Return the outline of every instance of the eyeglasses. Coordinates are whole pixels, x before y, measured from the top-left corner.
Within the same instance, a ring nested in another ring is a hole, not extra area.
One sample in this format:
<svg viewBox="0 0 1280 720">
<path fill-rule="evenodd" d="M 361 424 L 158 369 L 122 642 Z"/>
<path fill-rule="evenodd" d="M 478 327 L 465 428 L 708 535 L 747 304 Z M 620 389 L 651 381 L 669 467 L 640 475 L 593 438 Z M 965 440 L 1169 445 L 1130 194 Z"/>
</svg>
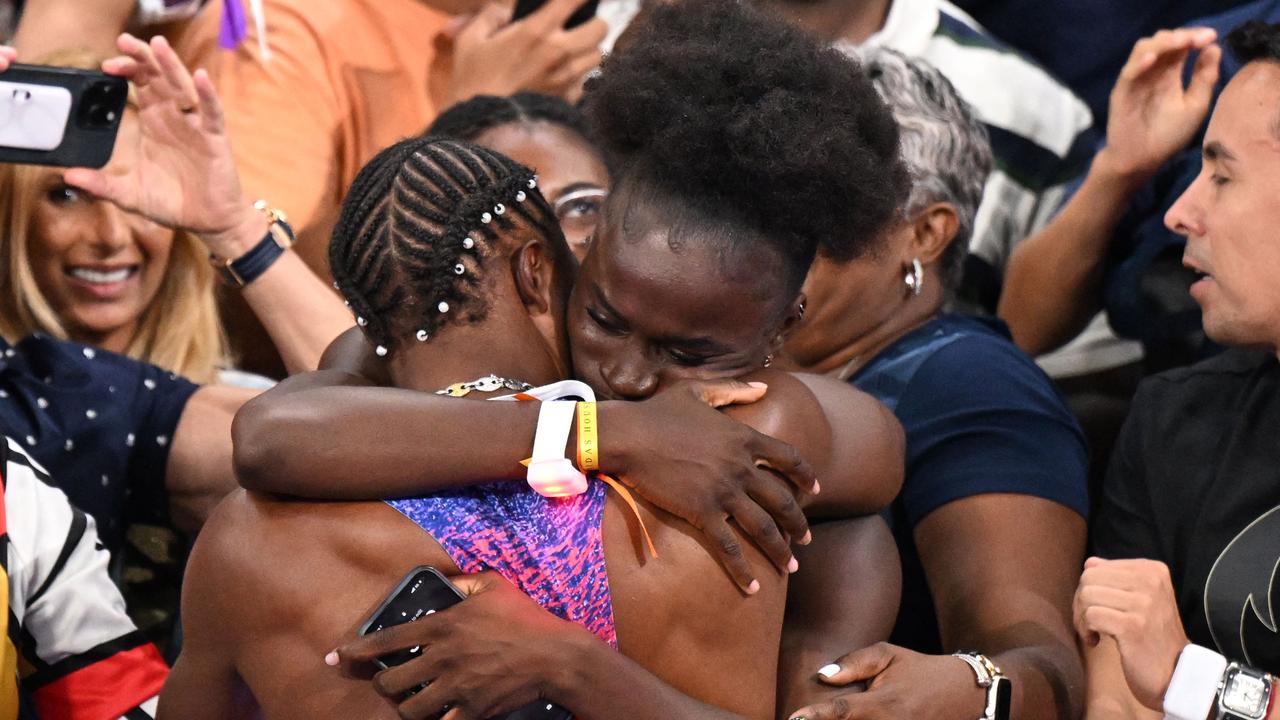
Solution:
<svg viewBox="0 0 1280 720">
<path fill-rule="evenodd" d="M 572 247 L 585 247 L 594 232 L 600 217 L 604 202 L 608 195 L 608 190 L 596 187 L 585 187 L 566 193 L 556 200 L 553 207 L 556 217 L 567 240 Z"/>
</svg>

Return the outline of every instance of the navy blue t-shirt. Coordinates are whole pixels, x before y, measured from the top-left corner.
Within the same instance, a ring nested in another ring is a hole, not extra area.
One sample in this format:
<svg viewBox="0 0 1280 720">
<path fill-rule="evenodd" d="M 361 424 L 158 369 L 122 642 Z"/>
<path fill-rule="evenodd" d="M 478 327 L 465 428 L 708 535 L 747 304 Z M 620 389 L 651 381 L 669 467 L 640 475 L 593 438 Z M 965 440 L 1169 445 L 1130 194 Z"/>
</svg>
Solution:
<svg viewBox="0 0 1280 720">
<path fill-rule="evenodd" d="M 903 559 L 903 601 L 891 642 L 922 652 L 942 652 L 935 610 L 913 538 L 913 528 L 934 510 L 950 502 L 974 495 L 993 493 L 1019 493 L 1044 498 L 1063 505 L 1085 516 L 1088 510 L 1087 484 L 1088 454 L 1083 434 L 1046 375 L 1010 341 L 1000 321 L 942 315 L 898 340 L 849 380 L 858 388 L 876 397 L 895 413 L 906 433 L 906 476 L 902 492 L 886 512 Z"/>
<path fill-rule="evenodd" d="M 0 434 L 12 437 L 51 474 L 53 480 L 67 495 L 72 503 L 95 518 L 103 543 L 114 553 L 122 546 L 124 530 L 133 522 L 161 523 L 167 519 L 166 467 L 173 434 L 187 402 L 199 387 L 163 369 L 95 348 L 36 334 L 12 346 L 0 338 Z"/>
</svg>

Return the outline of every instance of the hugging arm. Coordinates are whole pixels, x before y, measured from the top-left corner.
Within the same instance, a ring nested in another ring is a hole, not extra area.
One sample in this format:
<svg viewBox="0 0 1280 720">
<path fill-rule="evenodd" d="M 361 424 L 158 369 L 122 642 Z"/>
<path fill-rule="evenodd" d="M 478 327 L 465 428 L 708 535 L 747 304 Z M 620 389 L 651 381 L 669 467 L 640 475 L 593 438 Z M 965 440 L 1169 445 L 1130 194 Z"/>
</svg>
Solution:
<svg viewBox="0 0 1280 720">
<path fill-rule="evenodd" d="M 537 403 L 501 403 L 463 400 L 414 391 L 376 386 L 386 365 L 374 357 L 357 330 L 342 335 L 327 352 L 325 370 L 290 378 L 245 406 L 234 423 L 235 462 L 240 482 L 248 489 L 313 498 L 372 499 L 421 494 L 498 479 L 522 480 L 526 472 L 518 461 L 530 455 L 539 411 Z M 598 402 L 602 470 L 618 477 L 655 505 L 687 521 L 716 540 L 729 531 L 725 518 L 733 518 L 782 570 L 791 561 L 790 549 L 776 542 L 784 534 L 799 539 L 807 534 L 807 522 L 790 489 L 778 481 L 779 475 L 806 491 L 815 480 L 808 460 L 791 445 L 728 418 L 713 408 L 737 402 L 755 402 L 767 389 L 732 380 L 681 384 L 642 402 Z M 712 542 L 718 558 L 743 589 L 753 580 L 749 565 L 737 546 Z M 576 449 L 576 435 L 570 435 L 565 454 L 572 457 Z M 760 468 L 766 463 L 776 474 Z"/>
</svg>

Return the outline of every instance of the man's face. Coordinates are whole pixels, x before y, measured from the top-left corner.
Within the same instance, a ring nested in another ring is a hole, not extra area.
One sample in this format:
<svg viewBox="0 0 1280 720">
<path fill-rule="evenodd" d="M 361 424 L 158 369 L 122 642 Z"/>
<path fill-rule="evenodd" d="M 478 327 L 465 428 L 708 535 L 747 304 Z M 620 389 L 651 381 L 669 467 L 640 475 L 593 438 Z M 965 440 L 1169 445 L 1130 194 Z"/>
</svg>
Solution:
<svg viewBox="0 0 1280 720">
<path fill-rule="evenodd" d="M 1188 238 L 1183 263 L 1204 276 L 1191 287 L 1191 295 L 1200 304 L 1206 333 L 1217 342 L 1232 345 L 1261 345 L 1280 349 L 1280 111 L 1280 63 L 1254 62 L 1245 67 L 1228 85 L 1219 100 L 1205 137 L 1203 171 L 1165 216 L 1167 227 Z"/>
</svg>

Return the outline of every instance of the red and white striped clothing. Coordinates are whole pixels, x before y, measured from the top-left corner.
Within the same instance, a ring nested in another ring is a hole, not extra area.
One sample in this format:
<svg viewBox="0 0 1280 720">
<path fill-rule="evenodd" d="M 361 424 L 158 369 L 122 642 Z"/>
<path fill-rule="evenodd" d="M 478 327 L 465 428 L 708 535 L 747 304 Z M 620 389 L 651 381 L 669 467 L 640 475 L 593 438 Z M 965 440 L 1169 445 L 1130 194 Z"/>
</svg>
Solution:
<svg viewBox="0 0 1280 720">
<path fill-rule="evenodd" d="M 169 670 L 155 647 L 144 639 L 125 612 L 125 602 L 108 575 L 109 555 L 99 541 L 93 519 L 70 505 L 63 493 L 52 486 L 45 471 L 7 437 L 0 445 L 0 490 L 4 500 L 0 513 L 0 586 L 7 584 L 7 605 L 0 626 L 5 631 L 0 652 L 0 720 L 36 718 L 43 720 L 141 720 L 154 717 L 157 698 Z"/>
</svg>

